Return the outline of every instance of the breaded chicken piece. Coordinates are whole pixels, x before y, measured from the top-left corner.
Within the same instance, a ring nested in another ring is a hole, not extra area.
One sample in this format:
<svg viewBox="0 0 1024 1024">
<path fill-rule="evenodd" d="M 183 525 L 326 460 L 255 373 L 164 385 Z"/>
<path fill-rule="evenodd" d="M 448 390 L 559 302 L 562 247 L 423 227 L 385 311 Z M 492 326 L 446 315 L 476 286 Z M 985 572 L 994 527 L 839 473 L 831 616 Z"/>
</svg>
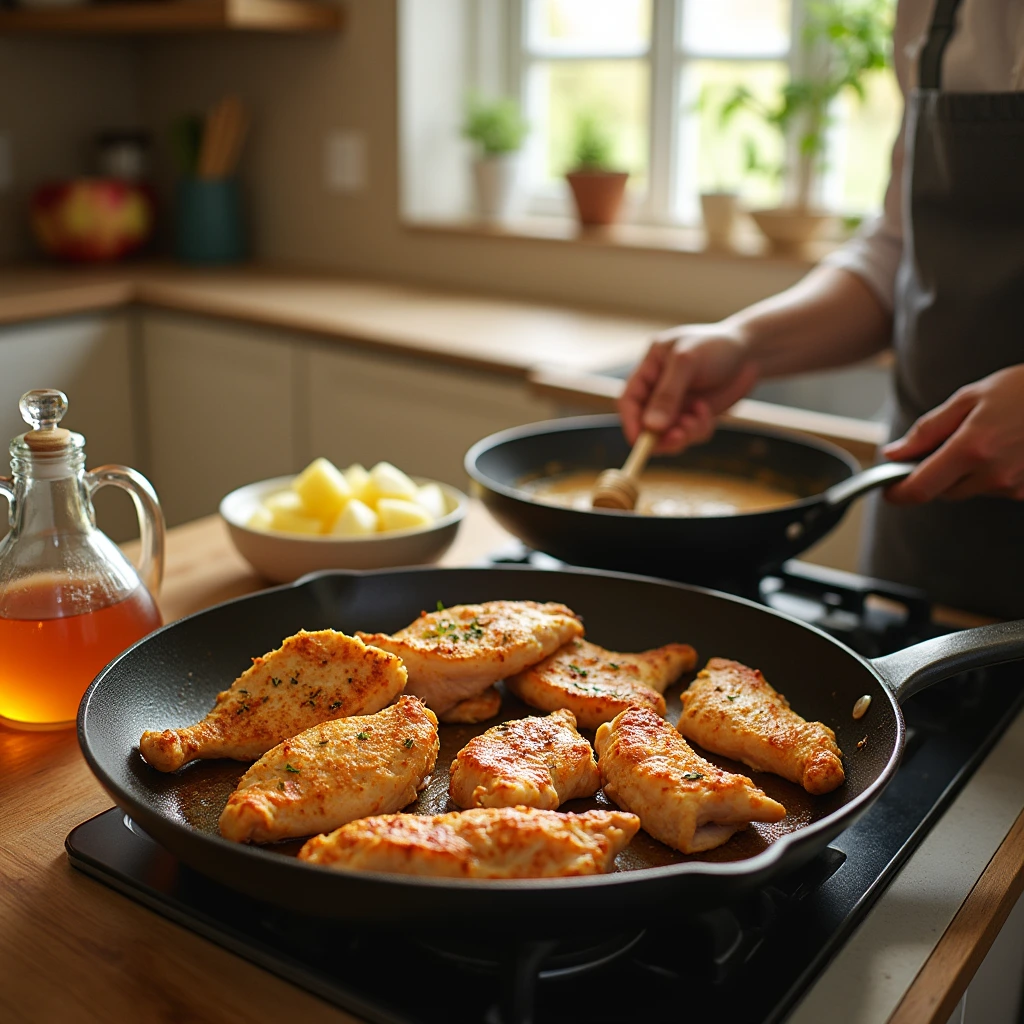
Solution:
<svg viewBox="0 0 1024 1024">
<path fill-rule="evenodd" d="M 593 810 L 579 815 L 517 806 L 513 808 L 478 808 L 432 816 L 401 814 L 367 818 L 347 824 L 329 835 L 311 838 L 299 852 L 299 859 L 332 868 L 430 876 L 478 879 L 537 878 L 599 874 L 610 870 L 617 855 L 634 836 L 641 823 L 635 815 L 614 811 Z"/>
<path fill-rule="evenodd" d="M 569 710 L 558 710 L 545 717 L 531 717 L 504 722 L 473 738 L 457 755 L 450 768 L 450 794 L 455 804 L 462 808 L 524 806 L 553 810 L 569 799 L 593 796 L 601 786 L 601 779 L 590 743 L 578 733 L 574 716 Z"/>
<path fill-rule="evenodd" d="M 508 689 L 532 706 L 545 710 L 564 708 L 571 710 L 582 728 L 595 729 L 630 706 L 649 706 L 659 714 L 665 714 L 666 704 L 662 694 L 678 678 L 696 666 L 697 653 L 690 645 L 676 643 L 639 653 L 630 654 L 610 651 L 584 640 L 575 639 L 541 662 L 506 680 Z"/>
<path fill-rule="evenodd" d="M 620 807 L 638 814 L 644 829 L 656 839 L 684 853 L 702 852 L 721 845 L 752 821 L 775 822 L 786 816 L 785 808 L 753 785 L 750 779 L 723 771 L 697 755 L 677 731 L 651 708 L 641 707 L 626 709 L 611 722 L 598 727 L 595 744 L 606 795 Z"/>
<path fill-rule="evenodd" d="M 491 686 L 478 695 L 466 699 L 453 706 L 439 718 L 443 723 L 463 724 L 473 724 L 485 721 L 496 716 L 501 709 L 502 699 L 501 694 L 495 686 Z"/>
<path fill-rule="evenodd" d="M 841 755 L 833 730 L 819 722 L 808 722 L 791 710 L 788 701 L 767 682 L 760 672 L 735 661 L 713 657 L 682 696 L 683 710 L 678 723 L 679 732 L 708 750 L 741 761 L 755 769 L 774 773 L 800 785 L 809 793 L 818 795 L 828 793 L 842 785 L 845 778 Z"/>
<path fill-rule="evenodd" d="M 331 630 L 309 632 L 303 630 L 285 640 L 280 648 L 253 660 L 253 665 L 216 698 L 216 704 L 203 720 L 190 727 L 143 732 L 139 749 L 148 764 L 168 773 L 195 759 L 214 758 L 253 760 L 282 741 L 326 720 L 374 712 L 388 705 L 404 689 L 407 673 L 399 658 L 364 644 L 362 640 Z"/>
<path fill-rule="evenodd" d="M 401 657 L 409 674 L 407 691 L 422 698 L 437 714 L 442 716 L 460 702 L 480 694 L 497 681 L 514 674 L 546 657 L 569 640 L 584 635 L 579 617 L 564 605 L 529 601 L 493 601 L 476 605 L 462 605 L 422 614 L 415 622 L 393 635 L 356 633 L 366 642 Z"/>
<path fill-rule="evenodd" d="M 330 831 L 348 822 L 371 815 L 398 811 L 412 802 L 433 769 L 439 747 L 436 717 L 418 698 L 402 695 L 396 703 L 372 715 L 350 717 L 330 721 L 306 730 L 270 750 L 243 775 L 220 816 L 220 832 L 225 838 L 240 842 L 264 843 Z"/>
</svg>

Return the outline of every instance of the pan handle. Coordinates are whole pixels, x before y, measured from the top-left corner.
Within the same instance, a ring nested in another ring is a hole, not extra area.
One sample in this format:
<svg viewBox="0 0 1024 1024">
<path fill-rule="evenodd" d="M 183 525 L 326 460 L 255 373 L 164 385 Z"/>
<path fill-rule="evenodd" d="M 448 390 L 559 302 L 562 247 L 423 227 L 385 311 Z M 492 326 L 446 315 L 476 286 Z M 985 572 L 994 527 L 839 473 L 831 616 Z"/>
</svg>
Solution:
<svg viewBox="0 0 1024 1024">
<path fill-rule="evenodd" d="M 842 507 L 861 495 L 880 486 L 884 486 L 905 478 L 916 468 L 917 463 L 893 462 L 883 462 L 856 474 L 826 490 L 824 494 L 825 504 L 831 507 Z"/>
<path fill-rule="evenodd" d="M 892 654 L 872 660 L 871 664 L 900 703 L 918 691 L 958 673 L 975 668 L 992 666 L 1024 657 L 1024 619 L 976 627 L 928 640 Z"/>
</svg>

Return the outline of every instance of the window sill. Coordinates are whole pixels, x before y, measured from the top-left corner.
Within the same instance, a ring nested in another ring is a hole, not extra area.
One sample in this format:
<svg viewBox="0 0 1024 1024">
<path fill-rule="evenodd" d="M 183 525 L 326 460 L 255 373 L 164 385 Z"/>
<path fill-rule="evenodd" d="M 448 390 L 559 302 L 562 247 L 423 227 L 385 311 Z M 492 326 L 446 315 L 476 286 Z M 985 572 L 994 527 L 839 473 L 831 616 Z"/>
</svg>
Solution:
<svg viewBox="0 0 1024 1024">
<path fill-rule="evenodd" d="M 708 248 L 703 230 L 698 227 L 676 227 L 630 224 L 619 224 L 606 227 L 583 228 L 573 219 L 535 216 L 519 218 L 504 223 L 492 223 L 472 218 L 407 219 L 402 223 L 405 230 L 415 233 L 510 241 L 550 242 L 593 248 L 619 249 L 650 253 L 670 253 L 685 257 L 749 263 L 755 262 L 795 266 L 809 269 L 842 244 L 842 240 L 830 239 L 812 243 L 797 252 L 782 252 L 771 249 L 752 223 L 741 221 L 737 228 L 733 245 L 727 248 Z"/>
</svg>

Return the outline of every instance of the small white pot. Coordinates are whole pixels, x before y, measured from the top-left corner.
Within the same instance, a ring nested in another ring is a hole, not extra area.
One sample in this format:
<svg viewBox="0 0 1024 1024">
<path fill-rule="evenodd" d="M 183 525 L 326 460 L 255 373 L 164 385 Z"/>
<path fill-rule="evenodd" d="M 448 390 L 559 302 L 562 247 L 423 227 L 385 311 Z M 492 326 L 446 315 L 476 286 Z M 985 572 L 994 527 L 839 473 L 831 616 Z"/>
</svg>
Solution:
<svg viewBox="0 0 1024 1024">
<path fill-rule="evenodd" d="M 489 221 L 500 221 L 508 219 L 515 213 L 518 196 L 519 153 L 508 153 L 495 156 L 479 158 L 473 164 L 477 212 L 482 219 Z"/>
<path fill-rule="evenodd" d="M 734 193 L 728 192 L 702 193 L 700 199 L 707 244 L 709 248 L 730 248 L 738 213 L 738 196 Z"/>
</svg>

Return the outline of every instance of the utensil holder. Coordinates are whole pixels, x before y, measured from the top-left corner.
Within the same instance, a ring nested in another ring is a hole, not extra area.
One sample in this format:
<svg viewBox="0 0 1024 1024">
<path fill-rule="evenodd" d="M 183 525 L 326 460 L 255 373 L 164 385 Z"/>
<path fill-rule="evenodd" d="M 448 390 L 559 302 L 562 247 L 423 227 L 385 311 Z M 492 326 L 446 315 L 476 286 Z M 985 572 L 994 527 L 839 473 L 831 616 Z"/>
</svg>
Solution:
<svg viewBox="0 0 1024 1024">
<path fill-rule="evenodd" d="M 178 183 L 176 210 L 176 254 L 182 262 L 198 265 L 221 265 L 241 262 L 245 255 L 245 239 L 239 182 L 233 178 L 185 178 Z"/>
</svg>

